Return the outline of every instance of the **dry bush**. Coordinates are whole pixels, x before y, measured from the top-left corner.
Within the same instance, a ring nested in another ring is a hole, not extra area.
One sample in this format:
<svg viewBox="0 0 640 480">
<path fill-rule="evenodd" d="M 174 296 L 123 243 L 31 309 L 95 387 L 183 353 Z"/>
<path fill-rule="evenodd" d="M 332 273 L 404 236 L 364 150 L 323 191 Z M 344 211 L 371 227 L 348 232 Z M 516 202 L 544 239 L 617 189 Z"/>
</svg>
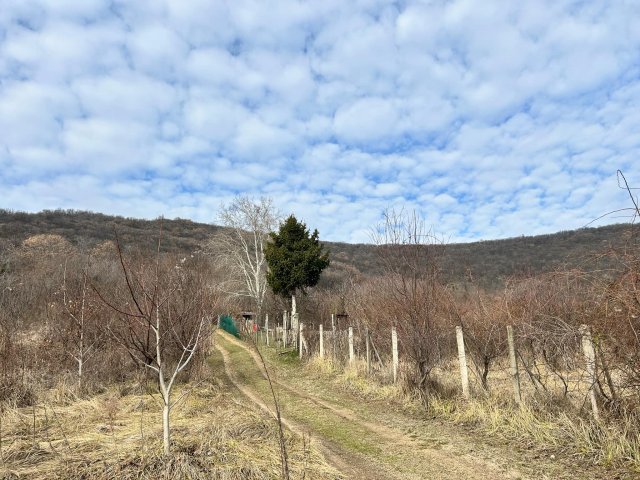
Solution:
<svg viewBox="0 0 640 480">
<path fill-rule="evenodd" d="M 491 369 L 498 360 L 505 357 L 507 350 L 507 336 L 506 327 L 510 324 L 504 303 L 505 299 L 503 295 L 486 292 L 477 288 L 473 288 L 462 296 L 451 300 L 451 307 L 455 312 L 454 316 L 463 328 L 465 345 L 471 359 L 473 368 L 480 381 L 482 387 L 485 391 L 489 391 L 489 374 Z M 450 326 L 451 331 L 454 326 Z"/>
<path fill-rule="evenodd" d="M 636 253 L 638 248 L 628 248 L 619 252 L 609 252 L 621 266 L 614 280 L 610 282 L 600 278 L 598 283 L 601 293 L 601 303 L 595 328 L 596 347 L 600 362 L 598 367 L 603 377 L 599 382 L 599 386 L 606 403 L 615 409 L 620 409 L 626 403 L 625 409 L 640 407 L 640 256 Z"/>
<path fill-rule="evenodd" d="M 42 261 L 43 258 L 68 255 L 76 250 L 64 237 L 54 234 L 38 234 L 27 238 L 22 243 L 18 251 L 19 256 L 23 259 L 35 262 Z"/>
<path fill-rule="evenodd" d="M 443 332 L 451 322 L 450 293 L 440 280 L 438 240 L 425 228 L 424 221 L 415 214 L 402 211 L 387 210 L 384 215 L 384 220 L 373 233 L 377 252 L 384 274 L 360 285 L 360 296 L 354 306 L 358 316 L 371 330 L 379 335 L 389 331 L 392 324 L 396 327 L 399 337 L 401 354 L 410 361 L 416 373 L 410 379 L 427 401 L 431 384 L 430 373 L 441 358 L 440 340 Z"/>
<path fill-rule="evenodd" d="M 579 328 L 582 323 L 590 323 L 597 301 L 592 297 L 588 277 L 581 271 L 558 272 L 510 281 L 506 286 L 504 304 L 508 320 L 514 326 L 519 347 L 519 356 L 527 376 L 538 391 L 553 396 L 558 394 L 552 385 L 561 385 L 561 397 L 566 397 L 570 392 L 571 385 L 570 375 L 577 373 L 582 376 L 584 363 L 580 361 L 581 357 Z M 578 387 L 578 382 L 574 382 L 574 388 Z"/>
</svg>

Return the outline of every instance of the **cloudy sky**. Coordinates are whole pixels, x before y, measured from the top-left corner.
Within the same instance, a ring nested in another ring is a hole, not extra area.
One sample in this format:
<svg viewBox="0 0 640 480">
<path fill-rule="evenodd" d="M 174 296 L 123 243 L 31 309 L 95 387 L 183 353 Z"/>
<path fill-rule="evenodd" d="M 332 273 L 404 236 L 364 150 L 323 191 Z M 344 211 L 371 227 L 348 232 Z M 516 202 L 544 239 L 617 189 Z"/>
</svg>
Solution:
<svg viewBox="0 0 640 480">
<path fill-rule="evenodd" d="M 627 196 L 616 184 L 616 169 L 621 169 L 632 184 L 640 187 L 640 11 L 636 0 L 578 2 L 559 0 L 490 1 L 262 0 L 2 0 L 0 8 L 0 208 L 30 211 L 67 207 L 150 219 L 161 215 L 216 223 L 219 205 L 237 194 L 272 196 L 282 213 L 294 213 L 328 240 L 367 241 L 369 230 L 389 205 L 418 210 L 439 234 L 453 241 L 497 238 L 578 228 L 607 212 L 630 206 Z M 603 222 L 626 221 L 613 216 Z"/>
</svg>

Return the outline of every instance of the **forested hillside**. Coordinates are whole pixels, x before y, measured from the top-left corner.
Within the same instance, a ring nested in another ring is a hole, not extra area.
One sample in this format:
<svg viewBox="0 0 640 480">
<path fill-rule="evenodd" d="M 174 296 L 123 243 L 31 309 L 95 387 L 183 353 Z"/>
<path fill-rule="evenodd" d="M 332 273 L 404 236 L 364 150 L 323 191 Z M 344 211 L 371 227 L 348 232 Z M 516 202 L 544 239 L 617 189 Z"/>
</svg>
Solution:
<svg viewBox="0 0 640 480">
<path fill-rule="evenodd" d="M 611 267 L 611 257 L 602 258 L 602 254 L 613 249 L 638 248 L 638 225 L 618 224 L 595 228 L 588 228 L 545 235 L 519 237 L 506 239 L 442 245 L 438 246 L 441 269 L 446 281 L 455 283 L 472 281 L 482 286 L 492 288 L 501 285 L 505 278 L 546 272 L 561 268 L 566 269 L 581 267 L 591 270 Z M 355 266 L 362 273 L 379 273 L 379 266 L 373 245 L 357 245 L 342 243 L 330 243 L 333 259 Z"/>
<path fill-rule="evenodd" d="M 12 212 L 0 209 L 0 242 L 12 244 L 17 244 L 33 235 L 45 233 L 61 235 L 75 245 L 81 247 L 92 247 L 106 240 L 113 240 L 115 228 L 123 244 L 146 246 L 158 236 L 158 222 L 83 211 L 65 210 L 47 210 L 37 213 Z M 207 238 L 222 228 L 214 225 L 197 223 L 183 219 L 163 220 L 163 248 L 172 252 L 190 252 L 197 249 Z"/>
<path fill-rule="evenodd" d="M 508 239 L 444 245 L 439 246 L 442 271 L 447 282 L 459 282 L 471 280 L 486 287 L 501 285 L 503 279 L 511 276 L 544 272 L 559 268 L 570 268 L 587 264 L 594 265 L 598 255 L 612 248 L 623 248 L 630 240 L 637 242 L 638 227 L 627 224 L 620 224 L 594 228 L 587 228 L 546 235 L 517 237 Z M 124 244 L 146 246 L 158 236 L 158 223 L 154 221 L 120 217 L 91 212 L 62 210 L 45 211 L 33 214 L 0 210 L 0 246 L 15 245 L 32 235 L 43 233 L 59 234 L 75 245 L 91 247 L 105 240 L 113 239 L 115 226 Z M 183 219 L 165 219 L 163 223 L 164 249 L 175 252 L 191 252 L 198 249 L 207 238 L 223 228 L 215 225 L 199 223 Z M 366 275 L 380 273 L 380 265 L 373 245 L 325 242 L 332 254 L 333 269 L 356 271 Z"/>
</svg>

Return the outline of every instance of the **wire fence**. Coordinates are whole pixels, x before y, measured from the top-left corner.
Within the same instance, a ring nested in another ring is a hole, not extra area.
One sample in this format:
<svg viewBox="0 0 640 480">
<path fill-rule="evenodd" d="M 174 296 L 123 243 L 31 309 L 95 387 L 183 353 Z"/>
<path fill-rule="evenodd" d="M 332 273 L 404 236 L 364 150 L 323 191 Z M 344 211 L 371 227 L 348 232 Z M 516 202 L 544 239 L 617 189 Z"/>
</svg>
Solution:
<svg viewBox="0 0 640 480">
<path fill-rule="evenodd" d="M 491 348 L 460 326 L 438 331 L 436 341 L 430 343 L 428 379 L 440 392 L 468 397 L 506 396 L 517 402 L 534 403 L 551 399 L 573 405 L 585 411 L 589 409 L 596 419 L 599 414 L 599 405 L 628 395 L 637 395 L 637 389 L 624 387 L 621 373 L 607 366 L 605 351 L 593 340 L 588 326 L 584 325 L 577 331 L 552 332 L 553 343 L 548 340 L 549 334 L 539 338 L 524 326 L 515 327 L 509 326 L 499 335 L 498 348 Z M 353 369 L 364 375 L 370 375 L 383 384 L 393 383 L 416 384 L 416 377 L 422 373 L 417 367 L 420 361 L 416 354 L 415 340 L 402 335 L 395 327 L 371 329 L 359 322 L 342 329 L 336 328 L 335 322 L 328 322 L 328 328 L 324 325 L 308 325 L 301 321 L 293 324 L 280 321 L 261 327 L 257 334 L 260 344 L 280 350 L 295 351 L 300 358 L 307 360 L 315 357 L 332 363 L 339 369 Z"/>
</svg>

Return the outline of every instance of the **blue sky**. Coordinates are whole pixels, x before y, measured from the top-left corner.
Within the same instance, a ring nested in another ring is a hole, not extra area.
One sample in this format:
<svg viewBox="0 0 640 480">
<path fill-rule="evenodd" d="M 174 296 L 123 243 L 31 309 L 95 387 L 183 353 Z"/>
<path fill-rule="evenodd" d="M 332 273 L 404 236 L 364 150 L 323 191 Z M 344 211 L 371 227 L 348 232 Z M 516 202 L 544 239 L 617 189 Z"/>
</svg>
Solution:
<svg viewBox="0 0 640 480">
<path fill-rule="evenodd" d="M 149 219 L 162 215 L 216 223 L 218 207 L 238 193 L 271 196 L 283 214 L 293 212 L 328 240 L 365 241 L 387 206 L 418 210 L 437 233 L 451 241 L 499 238 L 578 228 L 607 212 L 631 205 L 616 183 L 616 169 L 621 169 L 633 185 L 640 186 L 640 11 L 637 1 L 593 2 L 525 0 L 516 2 L 328 0 L 309 2 L 286 0 L 257 1 L 169 0 L 3 0 L 0 9 L 0 208 L 31 211 L 66 207 Z M 626 220 L 610 216 L 598 224 Z"/>
</svg>

